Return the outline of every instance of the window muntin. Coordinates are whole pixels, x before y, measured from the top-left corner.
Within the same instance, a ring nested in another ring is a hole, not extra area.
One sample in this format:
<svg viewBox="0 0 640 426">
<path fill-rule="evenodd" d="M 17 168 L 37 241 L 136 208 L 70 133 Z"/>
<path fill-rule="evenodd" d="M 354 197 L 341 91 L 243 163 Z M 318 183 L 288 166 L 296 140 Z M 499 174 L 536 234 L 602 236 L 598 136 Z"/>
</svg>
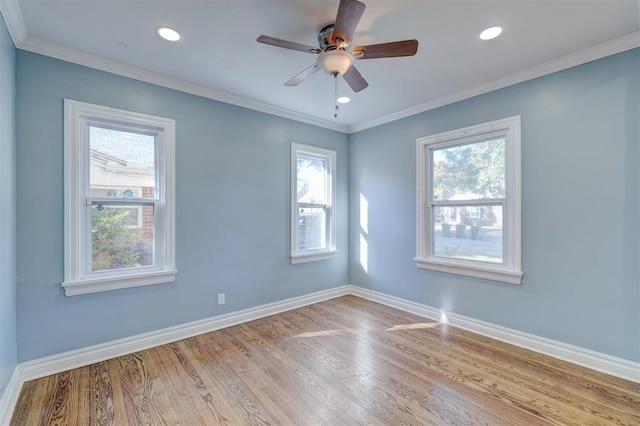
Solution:
<svg viewBox="0 0 640 426">
<path fill-rule="evenodd" d="M 292 144 L 292 222 L 291 257 L 292 263 L 297 263 L 324 259 L 335 255 L 334 204 L 335 182 L 335 166 L 336 156 L 334 151 L 296 144 Z"/>
<path fill-rule="evenodd" d="M 173 157 L 174 153 L 174 121 L 166 119 L 73 101 L 65 100 L 65 281 L 63 285 L 67 296 L 136 286 L 170 282 L 175 279 L 174 258 L 174 210 L 173 201 L 174 179 Z"/>
<path fill-rule="evenodd" d="M 418 191 L 418 224 L 417 265 L 422 268 L 473 276 L 519 284 L 522 274 L 520 266 L 520 117 L 506 119 L 418 139 L 417 143 Z"/>
</svg>

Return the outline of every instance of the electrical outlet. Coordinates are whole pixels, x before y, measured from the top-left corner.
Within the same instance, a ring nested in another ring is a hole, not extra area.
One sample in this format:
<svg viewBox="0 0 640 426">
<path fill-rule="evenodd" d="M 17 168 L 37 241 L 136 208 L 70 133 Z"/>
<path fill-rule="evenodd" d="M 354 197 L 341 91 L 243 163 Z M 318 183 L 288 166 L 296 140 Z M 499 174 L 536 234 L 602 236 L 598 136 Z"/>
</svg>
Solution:
<svg viewBox="0 0 640 426">
<path fill-rule="evenodd" d="M 218 305 L 224 305 L 225 303 L 225 293 L 219 293 L 218 296 Z"/>
</svg>

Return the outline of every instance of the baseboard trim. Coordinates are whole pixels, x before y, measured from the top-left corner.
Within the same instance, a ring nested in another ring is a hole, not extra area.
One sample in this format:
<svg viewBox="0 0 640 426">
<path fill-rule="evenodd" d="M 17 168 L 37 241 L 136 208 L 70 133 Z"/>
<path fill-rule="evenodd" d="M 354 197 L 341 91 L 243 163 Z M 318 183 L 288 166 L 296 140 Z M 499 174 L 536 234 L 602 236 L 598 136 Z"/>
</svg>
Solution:
<svg viewBox="0 0 640 426">
<path fill-rule="evenodd" d="M 247 309 L 154 331 L 62 353 L 21 363 L 16 366 L 9 382 L 0 400 L 0 426 L 9 425 L 22 387 L 25 382 L 121 356 L 202 334 L 236 325 L 316 303 L 343 296 L 351 293 L 351 286 L 343 286 L 298 297 L 292 298 Z"/>
<path fill-rule="evenodd" d="M 0 425 L 9 425 L 20 393 L 24 382 L 21 378 L 18 366 L 16 366 L 5 389 L 5 390 L 0 398 Z"/>
<path fill-rule="evenodd" d="M 640 363 L 636 363 L 586 349 L 448 312 L 432 307 L 349 284 L 335 288 L 214 317 L 188 323 L 54 355 L 18 364 L 0 400 L 0 425 L 9 425 L 17 401 L 24 382 L 139 351 L 269 316 L 316 303 L 347 295 L 353 295 L 434 320 L 445 323 L 511 344 L 640 384 Z"/>
<path fill-rule="evenodd" d="M 162 329 L 88 347 L 25 362 L 18 365 L 22 381 L 28 381 L 113 358 L 210 332 L 258 319 L 312 304 L 350 294 L 350 285 L 335 288 L 239 311 Z"/>
<path fill-rule="evenodd" d="M 350 286 L 350 294 L 393 307 L 408 312 L 445 323 L 482 335 L 556 358 L 637 383 L 640 383 L 640 364 L 587 349 L 531 334 L 493 324 L 457 314 L 443 311 L 436 308 L 359 287 Z"/>
</svg>

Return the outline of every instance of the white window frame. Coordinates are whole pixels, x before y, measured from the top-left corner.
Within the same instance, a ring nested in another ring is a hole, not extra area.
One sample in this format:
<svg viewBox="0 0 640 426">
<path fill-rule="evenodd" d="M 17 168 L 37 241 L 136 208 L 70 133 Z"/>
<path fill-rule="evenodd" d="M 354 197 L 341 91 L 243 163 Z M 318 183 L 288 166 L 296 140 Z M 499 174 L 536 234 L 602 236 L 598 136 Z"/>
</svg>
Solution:
<svg viewBox="0 0 640 426">
<path fill-rule="evenodd" d="M 294 143 L 291 143 L 291 180 L 290 184 L 291 192 L 291 226 L 290 259 L 292 264 L 294 264 L 317 261 L 334 258 L 338 252 L 336 248 L 335 213 L 336 164 L 336 152 L 331 150 Z M 328 204 L 318 205 L 306 205 L 301 207 L 319 207 L 324 208 L 326 216 L 326 246 L 322 249 L 308 249 L 302 250 L 298 249 L 298 229 L 300 205 L 297 198 L 297 161 L 299 154 L 325 160 L 327 165 L 326 180 L 327 196 Z"/>
<path fill-rule="evenodd" d="M 128 209 L 136 208 L 138 212 L 137 215 L 137 223 L 134 225 L 126 225 L 127 228 L 132 229 L 141 229 L 143 226 L 143 219 L 142 206 L 120 205 L 111 205 L 110 208 L 130 208 Z M 97 187 L 103 189 L 115 189 L 112 187 Z M 141 188 L 134 188 L 137 190 L 141 192 Z M 96 187 L 94 185 L 94 190 Z"/>
<path fill-rule="evenodd" d="M 175 120 L 163 118 L 66 99 L 64 103 L 64 228 L 65 239 L 64 280 L 62 286 L 67 296 L 71 296 L 175 281 L 175 208 L 174 203 L 175 181 Z M 90 267 L 91 255 L 91 206 L 98 198 L 124 205 L 140 201 L 115 198 L 91 197 L 89 190 L 90 155 L 88 135 L 90 125 L 107 125 L 118 129 L 154 135 L 156 147 L 156 197 L 148 201 L 154 208 L 155 219 L 154 238 L 154 265 L 120 270 L 91 272 Z"/>
<path fill-rule="evenodd" d="M 474 277 L 520 285 L 523 274 L 521 265 L 521 116 L 512 117 L 433 135 L 417 139 L 417 255 L 414 260 L 419 268 Z M 433 255 L 434 246 L 432 189 L 431 174 L 431 150 L 448 147 L 466 145 L 492 136 L 505 138 L 505 196 L 503 208 L 503 264 L 493 264 L 486 262 L 447 258 Z"/>
</svg>

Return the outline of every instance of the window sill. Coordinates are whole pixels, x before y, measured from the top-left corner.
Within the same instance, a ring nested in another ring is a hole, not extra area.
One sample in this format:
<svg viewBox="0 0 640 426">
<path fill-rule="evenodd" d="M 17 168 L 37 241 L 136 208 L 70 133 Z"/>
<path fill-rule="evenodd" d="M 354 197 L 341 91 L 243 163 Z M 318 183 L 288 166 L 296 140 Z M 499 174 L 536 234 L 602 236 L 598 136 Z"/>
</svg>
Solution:
<svg viewBox="0 0 640 426">
<path fill-rule="evenodd" d="M 174 282 L 177 270 L 168 270 L 162 271 L 147 272 L 135 274 L 123 275 L 85 279 L 72 281 L 66 281 L 61 285 L 65 290 L 65 296 L 71 296 L 136 287 Z"/>
<path fill-rule="evenodd" d="M 291 264 L 296 264 L 303 263 L 312 262 L 330 259 L 337 257 L 338 251 L 336 250 L 330 250 L 332 251 L 327 251 L 298 254 L 294 254 L 290 256 Z"/>
<path fill-rule="evenodd" d="M 467 276 L 514 284 L 521 284 L 523 273 L 522 271 L 506 269 L 502 267 L 488 265 L 468 264 L 457 262 L 448 261 L 443 259 L 425 258 L 415 258 L 416 263 L 419 268 L 454 274 Z"/>
</svg>

